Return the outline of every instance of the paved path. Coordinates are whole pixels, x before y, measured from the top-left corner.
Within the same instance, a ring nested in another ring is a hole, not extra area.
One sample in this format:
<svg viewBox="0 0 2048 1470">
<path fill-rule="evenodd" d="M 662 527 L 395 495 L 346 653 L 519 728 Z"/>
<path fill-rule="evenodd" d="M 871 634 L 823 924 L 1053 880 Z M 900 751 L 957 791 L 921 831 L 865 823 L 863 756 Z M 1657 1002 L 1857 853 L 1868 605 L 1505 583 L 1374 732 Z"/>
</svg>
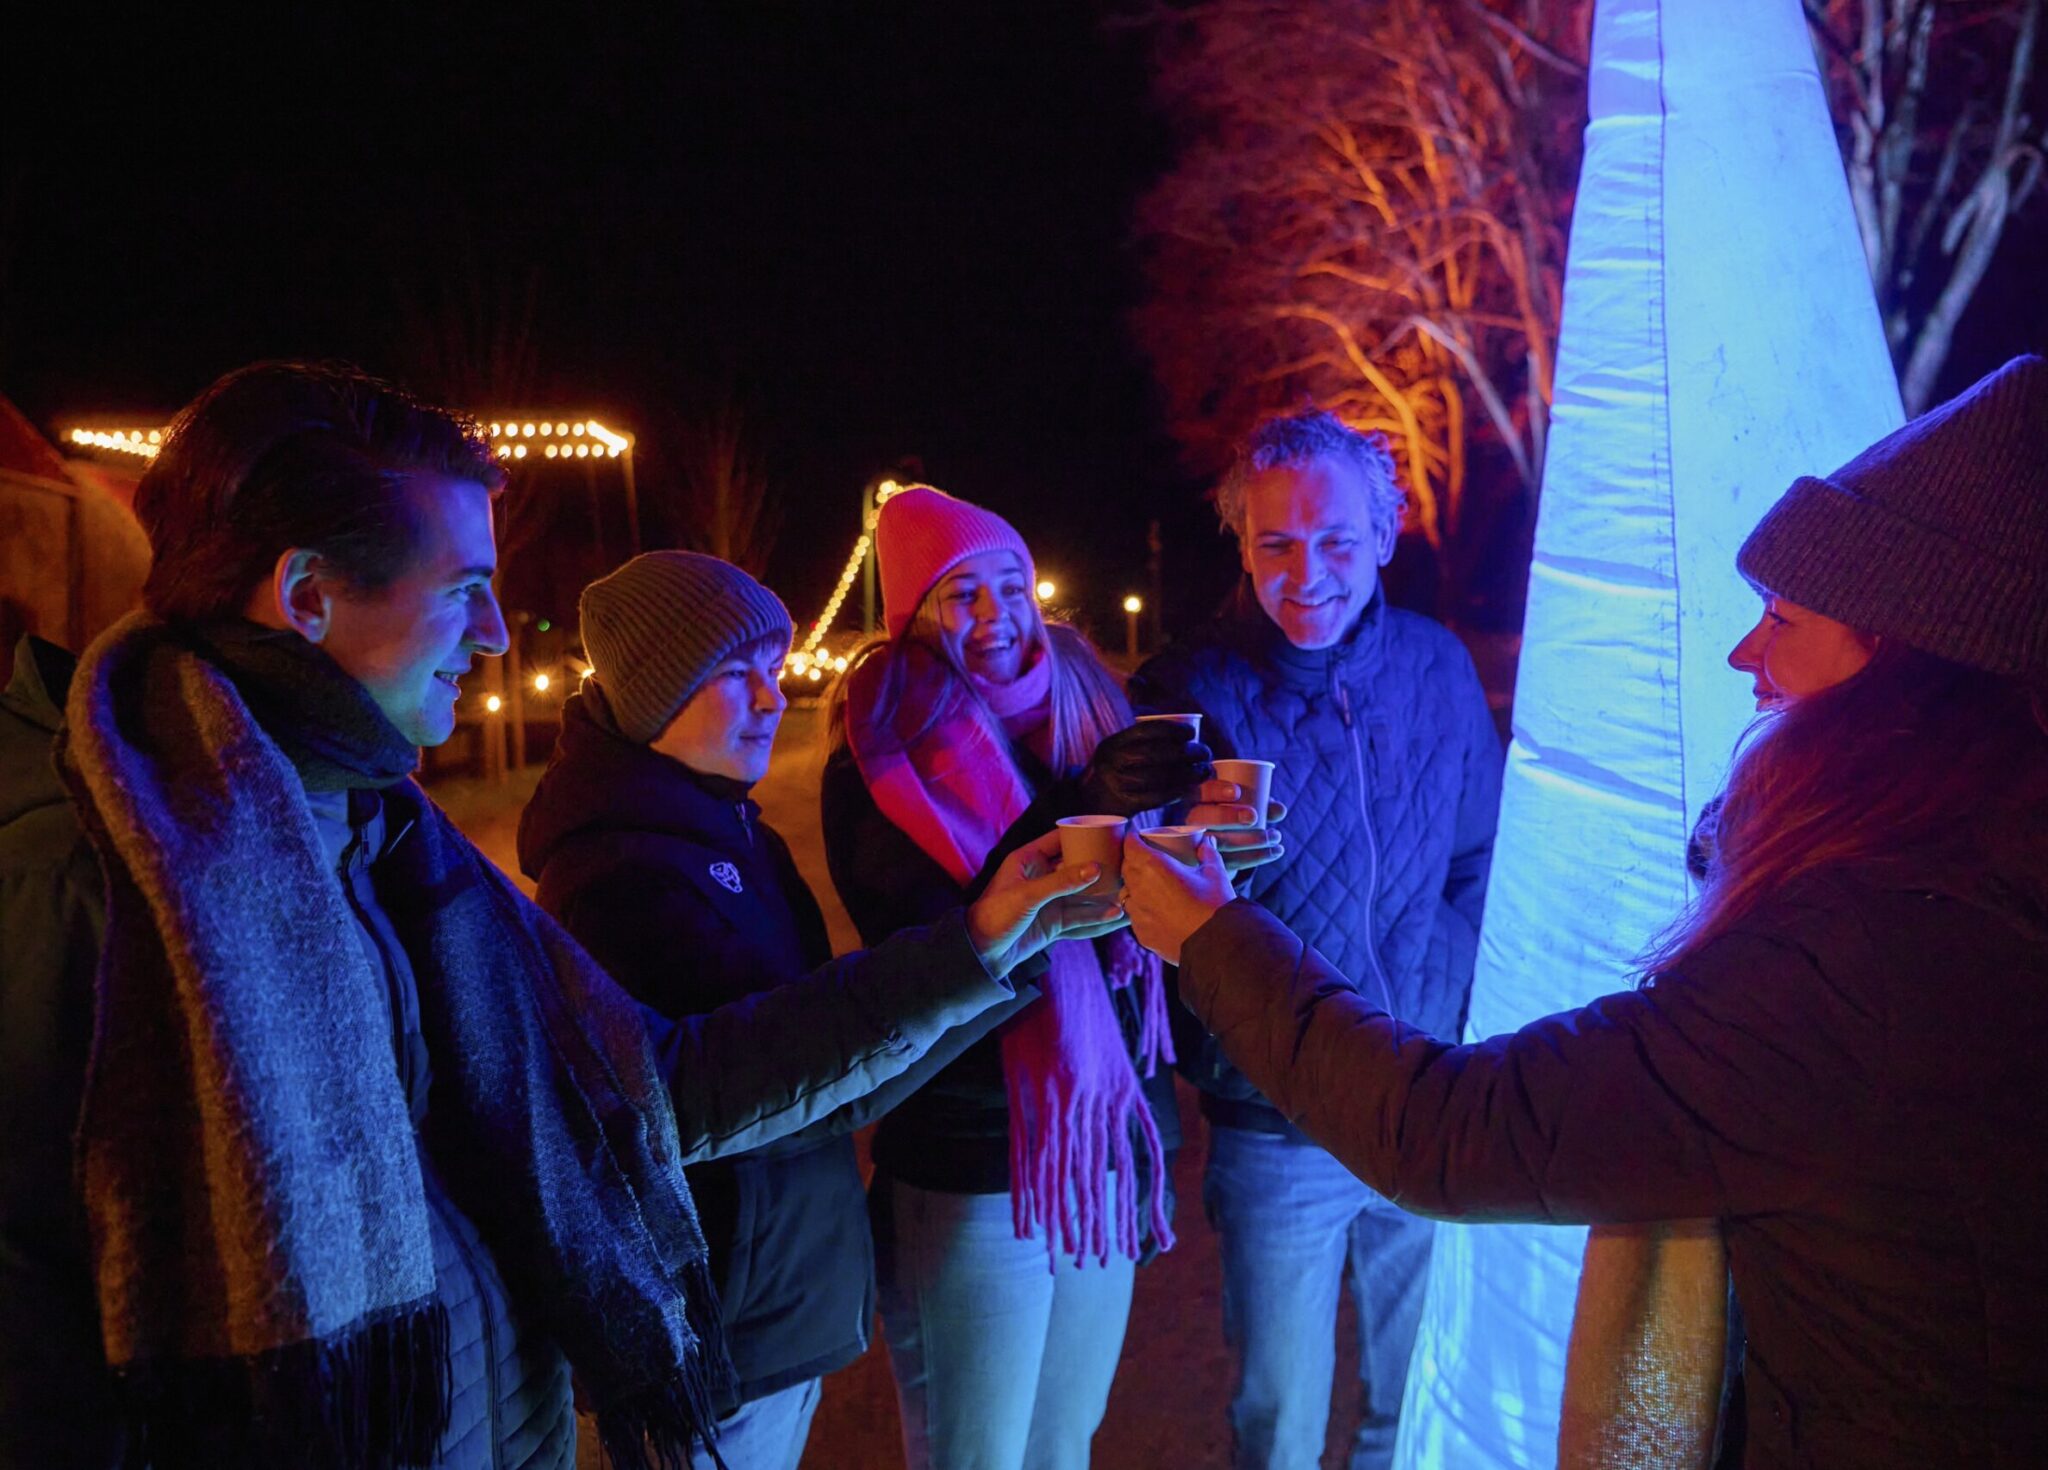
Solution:
<svg viewBox="0 0 2048 1470">
<path fill-rule="evenodd" d="M 1175 1163 L 1178 1247 L 1138 1273 L 1131 1320 L 1105 1421 L 1096 1438 L 1093 1464 L 1105 1470 L 1221 1470 L 1230 1463 L 1224 1411 L 1231 1384 L 1222 1336 L 1216 1239 L 1201 1215 L 1199 1182 L 1206 1140 L 1188 1088 L 1181 1085 L 1185 1145 Z M 901 1464 L 898 1414 L 880 1337 L 858 1362 L 827 1379 L 802 1470 L 889 1470 Z M 836 898 L 824 862 L 817 810 L 820 715 L 812 709 L 791 709 L 770 775 L 755 792 L 767 819 L 788 840 L 800 868 L 825 909 L 836 950 L 856 948 L 859 940 Z M 516 877 L 516 821 L 538 773 L 529 770 L 498 786 L 464 780 L 439 784 L 434 794 L 487 854 Z M 1355 1397 L 1340 1388 L 1356 1375 L 1356 1331 L 1347 1297 L 1340 1310 L 1337 1384 L 1326 1465 L 1342 1465 L 1341 1447 L 1355 1420 Z M 594 1436 L 585 1426 L 578 1470 L 597 1470 Z"/>
</svg>

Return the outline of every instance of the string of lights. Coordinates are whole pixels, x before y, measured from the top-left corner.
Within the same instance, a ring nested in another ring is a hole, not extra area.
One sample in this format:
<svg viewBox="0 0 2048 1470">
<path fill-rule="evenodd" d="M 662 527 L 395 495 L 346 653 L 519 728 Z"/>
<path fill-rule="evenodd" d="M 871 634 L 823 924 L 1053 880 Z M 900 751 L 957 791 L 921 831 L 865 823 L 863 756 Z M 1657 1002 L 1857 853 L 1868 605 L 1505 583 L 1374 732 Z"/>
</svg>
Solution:
<svg viewBox="0 0 2048 1470">
<path fill-rule="evenodd" d="M 564 420 L 516 416 L 489 421 L 485 426 L 489 437 L 498 442 L 496 452 L 501 458 L 524 459 L 529 451 L 526 440 L 539 440 L 541 454 L 548 459 L 585 458 L 617 458 L 630 451 L 632 439 L 593 419 Z"/>
<path fill-rule="evenodd" d="M 816 652 L 829 632 L 871 549 L 880 506 L 904 488 L 893 480 L 885 480 L 876 490 L 873 506 L 867 513 L 862 530 L 820 617 L 814 622 L 800 647 L 792 652 L 785 662 L 784 677 L 820 682 L 826 672 L 843 673 L 849 664 L 844 656 L 820 655 Z"/>
<path fill-rule="evenodd" d="M 536 446 L 546 460 L 618 458 L 630 451 L 633 439 L 594 419 L 569 420 L 520 416 L 502 416 L 484 423 L 499 458 L 524 461 Z M 893 479 L 879 485 L 861 531 L 820 616 L 811 625 L 801 645 L 785 660 L 784 677 L 820 683 L 826 674 L 844 672 L 849 662 L 845 657 L 818 653 L 872 550 L 879 507 L 903 488 Z M 81 447 L 103 449 L 149 459 L 160 453 L 163 429 L 78 427 L 69 430 L 68 439 Z M 1040 584 L 1040 599 L 1051 596 L 1051 584 Z M 485 703 L 496 713 L 495 697 Z"/>
<path fill-rule="evenodd" d="M 500 458 L 523 459 L 529 455 L 527 440 L 538 440 L 545 458 L 618 458 L 630 452 L 633 439 L 594 419 L 568 420 L 514 416 L 489 421 L 485 426 Z M 65 437 L 78 447 L 113 451 L 149 460 L 159 454 L 164 432 L 162 428 L 133 428 L 87 425 L 70 428 Z"/>
<path fill-rule="evenodd" d="M 161 429 L 110 429 L 79 427 L 71 429 L 67 437 L 72 443 L 84 447 L 116 451 L 147 459 L 156 457 L 161 448 L 162 434 Z"/>
</svg>

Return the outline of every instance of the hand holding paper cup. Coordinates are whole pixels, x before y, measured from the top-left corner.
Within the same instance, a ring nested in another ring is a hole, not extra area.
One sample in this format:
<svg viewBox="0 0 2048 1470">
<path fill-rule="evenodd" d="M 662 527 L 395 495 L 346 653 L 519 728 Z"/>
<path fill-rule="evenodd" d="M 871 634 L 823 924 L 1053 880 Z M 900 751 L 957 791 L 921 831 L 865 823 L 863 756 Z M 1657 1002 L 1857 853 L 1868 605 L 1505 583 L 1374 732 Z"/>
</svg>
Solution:
<svg viewBox="0 0 2048 1470">
<path fill-rule="evenodd" d="M 1208 829 L 1195 826 L 1167 825 L 1140 831 L 1136 834 L 1143 842 L 1189 867 L 1200 867 L 1198 847 Z"/>
<path fill-rule="evenodd" d="M 1213 763 L 1216 778 L 1234 783 L 1240 787 L 1240 801 L 1259 814 L 1261 823 L 1270 802 L 1275 762 L 1252 759 L 1216 759 Z"/>
<path fill-rule="evenodd" d="M 1092 862 L 1101 863 L 1102 871 L 1098 879 L 1073 897 L 1083 900 L 1105 900 L 1115 895 L 1121 882 L 1122 841 L 1129 824 L 1124 817 L 1097 814 L 1068 817 L 1058 821 L 1062 866 Z"/>
</svg>

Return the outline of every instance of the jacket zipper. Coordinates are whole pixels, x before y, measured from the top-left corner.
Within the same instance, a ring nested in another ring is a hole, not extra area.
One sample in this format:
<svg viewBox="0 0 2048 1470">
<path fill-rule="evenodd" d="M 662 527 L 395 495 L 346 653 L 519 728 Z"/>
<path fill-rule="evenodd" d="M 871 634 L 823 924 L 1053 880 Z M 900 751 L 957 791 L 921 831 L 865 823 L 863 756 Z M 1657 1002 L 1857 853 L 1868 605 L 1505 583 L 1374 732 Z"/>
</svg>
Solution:
<svg viewBox="0 0 2048 1470">
<path fill-rule="evenodd" d="M 367 863 L 366 829 L 352 826 L 351 837 L 341 856 L 338 876 L 345 900 L 360 927 L 381 951 L 382 943 L 355 890 L 353 869 L 359 859 Z M 406 1076 L 407 1054 L 401 1001 L 390 983 L 389 961 L 380 954 L 378 962 L 385 967 L 390 1016 L 390 1036 L 393 1057 L 410 1114 L 410 1083 Z"/>
<path fill-rule="evenodd" d="M 1396 1014 L 1389 984 L 1379 956 L 1376 929 L 1376 908 L 1379 880 L 1380 850 L 1370 812 L 1364 757 L 1346 686 L 1338 676 L 1338 658 L 1333 655 L 1329 664 L 1329 682 L 1352 752 L 1358 804 L 1368 854 L 1368 879 L 1366 887 L 1366 950 L 1371 970 L 1382 994 L 1384 1008 L 1390 1016 Z"/>
<path fill-rule="evenodd" d="M 753 829 L 746 808 L 746 801 L 735 803 L 735 808 L 741 828 L 750 849 L 755 845 Z"/>
<path fill-rule="evenodd" d="M 469 1277 L 478 1311 L 484 1356 L 486 1401 L 491 1463 L 495 1470 L 503 1470 L 503 1459 L 495 1320 L 491 1297 L 469 1247 L 455 1221 L 449 1218 L 444 1198 L 436 1180 L 435 1187 L 427 1191 L 429 1204 L 441 1217 L 443 1226 L 456 1250 Z"/>
<path fill-rule="evenodd" d="M 468 1275 L 478 1310 L 484 1354 L 488 1424 L 493 1470 L 503 1470 L 495 1322 L 491 1300 L 476 1262 L 456 1223 L 449 1218 L 437 1177 L 424 1181 L 426 1201 L 438 1216 Z M 377 932 L 369 923 L 355 892 L 350 870 L 357 858 L 365 855 L 365 829 L 354 829 L 342 856 L 340 878 L 346 901 L 357 916 L 357 921 L 375 940 Z M 394 992 L 391 999 L 391 1029 L 395 1060 L 402 1069 L 405 1063 L 402 1005 Z M 415 1142 L 424 1155 L 424 1143 Z M 423 1160 L 423 1170 L 432 1167 Z"/>
</svg>

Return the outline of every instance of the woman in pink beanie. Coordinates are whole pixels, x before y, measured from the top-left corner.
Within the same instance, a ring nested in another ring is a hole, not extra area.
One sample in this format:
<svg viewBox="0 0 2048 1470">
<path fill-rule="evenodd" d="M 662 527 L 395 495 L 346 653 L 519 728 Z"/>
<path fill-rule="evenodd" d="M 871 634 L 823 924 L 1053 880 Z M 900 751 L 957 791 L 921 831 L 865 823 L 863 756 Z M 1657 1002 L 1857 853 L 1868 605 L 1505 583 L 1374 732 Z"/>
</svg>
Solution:
<svg viewBox="0 0 2048 1470">
<path fill-rule="evenodd" d="M 1038 981 L 1046 997 L 935 1077 L 879 1125 L 871 1196 L 881 1306 L 911 1467 L 1085 1468 L 1118 1360 L 1138 1258 L 1171 1243 L 1165 1163 L 1179 1136 L 1170 1076 L 1154 1064 L 1171 1058 L 1158 967 L 1127 935 L 1055 946 Z M 1076 629 L 1041 619 L 1030 549 L 1003 518 L 923 485 L 885 501 L 875 530 L 886 634 L 861 651 L 833 693 L 822 806 L 828 858 L 840 896 L 864 935 L 879 936 L 952 906 L 992 858 L 1068 814 L 1136 814 L 1185 799 L 1234 800 L 1235 786 L 1207 786 L 1208 754 L 1182 725 L 1133 722 L 1119 683 Z M 1205 812 L 1216 822 L 1251 821 L 1242 808 Z"/>
</svg>

